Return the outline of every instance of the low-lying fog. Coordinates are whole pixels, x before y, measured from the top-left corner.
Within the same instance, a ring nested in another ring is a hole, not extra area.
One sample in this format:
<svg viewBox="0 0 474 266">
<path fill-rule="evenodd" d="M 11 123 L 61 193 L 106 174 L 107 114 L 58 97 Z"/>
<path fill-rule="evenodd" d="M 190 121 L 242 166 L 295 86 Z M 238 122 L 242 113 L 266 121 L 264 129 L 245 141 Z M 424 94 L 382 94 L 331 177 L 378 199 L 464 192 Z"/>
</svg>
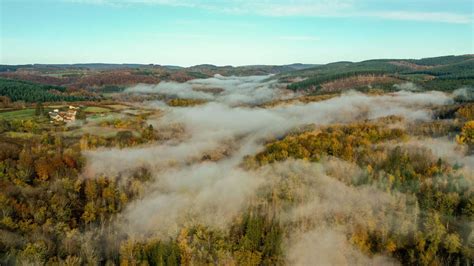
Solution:
<svg viewBox="0 0 474 266">
<path fill-rule="evenodd" d="M 351 224 L 330 225 L 325 218 L 337 212 L 364 223 L 366 217 L 382 209 L 390 215 L 376 219 L 390 219 L 390 224 L 398 230 L 412 230 L 417 209 L 404 204 L 406 200 L 404 195 L 384 192 L 369 186 L 354 187 L 344 181 L 344 175 L 357 175 L 360 168 L 347 162 L 334 159 L 313 163 L 291 160 L 262 167 L 257 170 L 245 170 L 240 166 L 245 156 L 254 154 L 262 149 L 266 140 L 282 137 L 291 130 L 308 124 L 325 125 L 377 118 L 392 115 L 402 116 L 408 121 L 428 121 L 432 119 L 431 107 L 452 103 L 454 95 L 437 92 L 417 92 L 405 90 L 383 95 L 371 95 L 350 91 L 325 101 L 280 105 L 270 108 L 260 107 L 262 103 L 299 96 L 267 76 L 235 77 L 214 76 L 214 78 L 193 80 L 185 83 L 163 82 L 157 85 L 139 85 L 127 89 L 125 93 L 139 93 L 158 94 L 170 97 L 207 100 L 205 104 L 189 107 L 167 107 L 165 103 L 156 101 L 142 103 L 149 108 L 159 108 L 165 112 L 159 119 L 147 121 L 158 130 L 178 124 L 184 128 L 184 133 L 179 138 L 146 146 L 122 149 L 101 149 L 87 152 L 87 164 L 84 176 L 91 179 L 101 174 L 126 176 L 141 167 L 148 168 L 154 177 L 143 198 L 130 204 L 125 212 L 121 226 L 129 234 L 154 234 L 164 237 L 176 235 L 180 227 L 195 224 L 223 229 L 257 197 L 257 191 L 273 186 L 290 175 L 298 175 L 304 185 L 298 192 L 308 198 L 305 203 L 279 214 L 283 223 L 295 222 L 300 219 L 309 219 L 313 221 L 312 227 L 287 232 L 286 253 L 288 261 L 296 263 L 338 264 L 345 261 L 363 264 L 370 262 L 393 262 L 384 257 L 368 258 L 349 244 L 344 233 L 351 229 Z M 465 159 L 454 146 L 447 144 L 444 149 L 434 151 L 452 158 Z M 328 169 L 345 169 L 338 178 L 328 174 Z M 220 153 L 216 160 L 203 160 L 203 155 L 212 153 Z M 442 147 L 435 143 L 423 143 L 429 147 Z M 441 144 L 447 140 L 438 140 Z"/>
</svg>

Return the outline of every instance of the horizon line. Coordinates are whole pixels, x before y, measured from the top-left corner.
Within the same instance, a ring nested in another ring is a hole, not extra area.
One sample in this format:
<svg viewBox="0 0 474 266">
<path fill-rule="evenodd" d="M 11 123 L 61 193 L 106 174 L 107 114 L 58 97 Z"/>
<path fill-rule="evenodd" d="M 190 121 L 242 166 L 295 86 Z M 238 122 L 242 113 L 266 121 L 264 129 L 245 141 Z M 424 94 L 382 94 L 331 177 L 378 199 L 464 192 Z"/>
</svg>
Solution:
<svg viewBox="0 0 474 266">
<path fill-rule="evenodd" d="M 296 62 L 280 64 L 252 64 L 234 65 L 230 64 L 226 65 L 221 65 L 209 63 L 204 63 L 189 65 L 187 66 L 175 64 L 144 63 L 129 63 L 95 62 L 91 62 L 61 63 L 36 63 L 14 64 L 6 64 L 0 63 L 1 66 L 26 66 L 30 65 L 32 66 L 36 65 L 53 66 L 66 65 L 70 66 L 79 65 L 129 65 L 154 66 L 161 66 L 166 67 L 166 66 L 187 68 L 206 65 L 218 67 L 237 67 L 260 66 L 280 66 L 300 64 L 307 65 L 323 65 L 333 63 L 344 62 L 348 62 L 355 63 L 376 60 L 419 60 L 423 59 L 440 57 L 455 56 L 474 56 L 474 53 L 466 53 L 464 54 L 450 54 L 444 55 L 423 57 L 413 58 L 372 58 L 358 61 L 340 60 L 323 63 L 308 63 Z"/>
</svg>

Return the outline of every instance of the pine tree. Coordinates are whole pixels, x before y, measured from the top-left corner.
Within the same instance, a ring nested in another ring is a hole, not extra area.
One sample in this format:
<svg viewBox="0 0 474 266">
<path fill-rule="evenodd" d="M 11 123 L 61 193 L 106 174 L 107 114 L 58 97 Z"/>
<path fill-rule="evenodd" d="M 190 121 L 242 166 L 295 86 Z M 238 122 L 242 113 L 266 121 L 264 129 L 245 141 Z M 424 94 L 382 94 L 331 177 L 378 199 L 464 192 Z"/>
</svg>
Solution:
<svg viewBox="0 0 474 266">
<path fill-rule="evenodd" d="M 40 116 L 43 112 L 43 107 L 41 103 L 39 102 L 36 103 L 35 114 L 36 116 Z"/>
</svg>

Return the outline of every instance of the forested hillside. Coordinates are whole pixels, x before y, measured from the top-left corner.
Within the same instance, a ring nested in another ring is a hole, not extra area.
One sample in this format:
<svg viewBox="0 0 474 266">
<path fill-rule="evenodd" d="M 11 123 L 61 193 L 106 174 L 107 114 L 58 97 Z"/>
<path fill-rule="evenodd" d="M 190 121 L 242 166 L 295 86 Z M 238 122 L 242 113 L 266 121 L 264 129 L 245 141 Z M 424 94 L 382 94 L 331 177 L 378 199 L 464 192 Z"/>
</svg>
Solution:
<svg viewBox="0 0 474 266">
<path fill-rule="evenodd" d="M 347 62 L 341 62 L 324 65 L 304 70 L 280 74 L 280 80 L 289 82 L 288 88 L 292 90 L 309 90 L 314 92 L 318 92 L 323 88 L 326 83 L 332 82 L 353 77 L 378 76 L 387 76 L 393 79 L 389 84 L 382 82 L 368 82 L 365 84 L 355 84 L 350 88 L 359 89 L 373 87 L 385 90 L 394 90 L 393 85 L 398 83 L 411 82 L 416 85 L 425 90 L 436 90 L 451 91 L 459 88 L 463 86 L 474 86 L 474 56 L 466 55 L 464 56 L 452 56 L 431 58 L 416 60 L 370 60 L 357 63 Z M 304 80 L 298 81 L 298 78 Z"/>
<path fill-rule="evenodd" d="M 23 101 L 31 103 L 34 102 L 43 102 L 66 101 L 79 101 L 87 99 L 86 97 L 68 95 L 66 92 L 66 88 L 58 86 L 49 85 L 45 85 L 24 81 L 20 81 L 0 78 L 0 95 L 8 97 L 12 101 Z"/>
<path fill-rule="evenodd" d="M 155 84 L 161 81 L 169 81 L 184 82 L 194 79 L 211 77 L 217 74 L 227 76 L 240 76 L 276 74 L 275 78 L 288 83 L 288 88 L 292 90 L 306 90 L 317 94 L 327 83 L 343 81 L 345 89 L 351 89 L 366 90 L 373 87 L 388 91 L 397 89 L 392 86 L 399 83 L 410 82 L 425 90 L 436 90 L 451 91 L 463 86 L 472 86 L 474 82 L 474 58 L 471 54 L 460 56 L 448 56 L 420 59 L 382 59 L 359 62 L 338 62 L 321 65 L 301 64 L 279 65 L 230 66 L 218 66 L 206 64 L 193 66 L 187 68 L 170 66 L 130 64 L 86 64 L 64 65 L 39 65 L 0 66 L 0 76 L 17 80 L 25 80 L 47 85 L 55 85 L 75 90 L 80 89 L 86 89 L 92 91 L 99 91 L 106 86 L 131 86 L 138 83 Z M 366 76 L 378 78 L 361 82 Z M 323 93 L 328 91 L 323 89 Z"/>
<path fill-rule="evenodd" d="M 16 66 L 0 65 L 0 76 L 11 79 L 27 81 L 48 85 L 55 85 L 73 89 L 99 90 L 108 86 L 131 86 L 139 83 L 154 84 L 163 81 L 169 81 L 184 82 L 192 79 L 201 78 L 208 78 L 218 74 L 228 76 L 264 75 L 281 73 L 291 71 L 309 68 L 315 65 L 296 64 L 276 66 L 268 65 L 244 66 L 237 67 L 229 66 L 218 66 L 206 64 L 193 66 L 187 68 L 174 66 L 149 65 L 131 64 L 84 64 L 62 65 L 50 65 L 36 64 L 34 65 L 20 65 Z"/>
</svg>

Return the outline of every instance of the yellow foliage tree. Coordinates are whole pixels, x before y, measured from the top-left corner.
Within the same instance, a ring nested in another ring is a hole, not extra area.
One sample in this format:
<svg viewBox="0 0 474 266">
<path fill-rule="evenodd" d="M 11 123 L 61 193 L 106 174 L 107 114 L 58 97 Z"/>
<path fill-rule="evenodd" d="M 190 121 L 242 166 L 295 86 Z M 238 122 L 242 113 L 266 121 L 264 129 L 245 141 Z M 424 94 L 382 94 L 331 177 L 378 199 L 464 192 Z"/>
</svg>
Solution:
<svg viewBox="0 0 474 266">
<path fill-rule="evenodd" d="M 474 120 L 468 121 L 470 122 L 465 123 L 462 129 L 461 134 L 456 136 L 456 138 L 457 142 L 463 144 L 474 145 Z"/>
</svg>

